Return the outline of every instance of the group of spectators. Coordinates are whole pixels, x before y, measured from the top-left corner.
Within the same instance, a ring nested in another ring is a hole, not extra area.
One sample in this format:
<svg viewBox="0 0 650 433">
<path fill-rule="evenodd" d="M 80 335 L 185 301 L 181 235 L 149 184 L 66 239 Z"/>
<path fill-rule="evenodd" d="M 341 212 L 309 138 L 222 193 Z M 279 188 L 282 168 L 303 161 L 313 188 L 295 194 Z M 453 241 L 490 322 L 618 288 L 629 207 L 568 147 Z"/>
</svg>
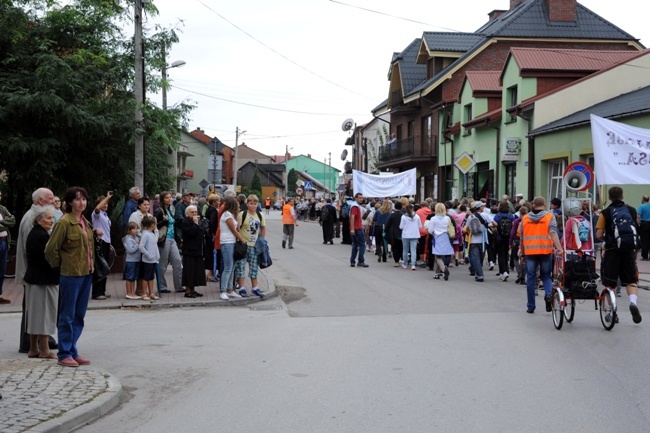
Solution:
<svg viewBox="0 0 650 433">
<path fill-rule="evenodd" d="M 148 197 L 141 197 L 138 187 L 130 189 L 130 199 L 124 209 L 123 222 L 128 231 L 123 239 L 124 246 L 127 253 L 125 273 L 127 299 L 155 300 L 162 294 L 171 292 L 165 277 L 166 268 L 171 264 L 175 292 L 183 292 L 186 298 L 195 298 L 204 296 L 195 289 L 206 285 L 208 281 L 220 282 L 220 299 L 225 300 L 250 296 L 245 286 L 246 264 L 248 264 L 248 275 L 251 280 L 251 293 L 261 297 L 265 296 L 257 283 L 258 266 L 256 248 L 259 239 L 265 239 L 266 224 L 257 195 L 237 196 L 231 191 L 226 191 L 223 198 L 218 194 L 212 194 L 205 198 L 201 198 L 189 192 L 180 195 L 174 200 L 170 191 L 162 192 L 156 197 L 154 215 L 149 214 L 150 205 Z M 245 243 L 247 254 L 244 259 L 234 261 L 234 251 L 236 242 Z M 157 244 L 156 251 L 151 251 L 142 240 L 148 228 Z M 154 293 L 152 287 L 153 277 L 157 276 L 158 294 Z M 143 224 L 151 217 L 153 227 Z M 140 292 L 139 286 L 147 286 Z"/>
<path fill-rule="evenodd" d="M 95 200 L 94 207 L 88 207 L 89 195 L 83 187 L 70 187 L 62 196 L 63 205 L 49 188 L 38 188 L 32 195 L 32 205 L 20 221 L 16 245 L 16 282 L 24 286 L 23 308 L 19 351 L 31 358 L 56 359 L 61 366 L 72 367 L 90 364 L 90 360 L 78 354 L 77 343 L 82 333 L 89 299 L 104 300 L 111 296 L 106 293 L 107 267 L 98 266 L 100 257 L 108 258 L 111 248 L 111 220 L 107 213 L 113 192 L 109 191 Z M 185 297 L 194 298 L 202 296 L 195 287 L 205 286 L 208 279 L 216 282 L 221 275 L 221 300 L 249 296 L 245 286 L 246 265 L 252 285 L 251 292 L 260 297 L 266 296 L 257 286 L 258 268 L 256 246 L 265 237 L 266 223 L 259 209 L 259 200 L 255 195 L 235 197 L 234 193 L 226 192 L 223 202 L 218 194 L 210 195 L 204 203 L 199 202 L 193 194 L 187 193 L 177 198 L 174 204 L 171 192 L 163 192 L 156 197 L 151 215 L 152 202 L 134 186 L 124 206 L 122 224 L 123 242 L 126 252 L 124 275 L 127 299 L 158 300 L 161 293 L 170 293 L 163 273 L 171 262 L 175 290 L 185 292 Z M 0 204 L 0 304 L 9 304 L 10 300 L 1 296 L 11 232 L 17 221 L 7 208 Z M 246 257 L 236 262 L 233 258 L 235 241 L 244 243 Z M 51 350 L 59 348 L 57 355 Z M 58 334 L 58 344 L 54 338 Z"/>
</svg>

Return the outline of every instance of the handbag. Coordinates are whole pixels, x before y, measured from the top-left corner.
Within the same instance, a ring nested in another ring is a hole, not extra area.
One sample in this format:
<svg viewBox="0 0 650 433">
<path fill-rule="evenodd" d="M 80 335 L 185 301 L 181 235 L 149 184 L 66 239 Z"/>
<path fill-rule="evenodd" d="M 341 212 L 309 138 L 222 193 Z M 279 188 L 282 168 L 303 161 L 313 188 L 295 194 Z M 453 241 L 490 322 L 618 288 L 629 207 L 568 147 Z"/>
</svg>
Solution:
<svg viewBox="0 0 650 433">
<path fill-rule="evenodd" d="M 166 225 L 159 229 L 158 236 L 158 244 L 160 245 L 164 243 L 166 239 L 167 235 L 168 228 Z"/>
<path fill-rule="evenodd" d="M 456 230 L 455 226 L 452 222 L 450 217 L 448 217 L 449 222 L 447 226 L 447 231 L 450 239 L 453 240 L 455 239 L 456 235 Z"/>
<path fill-rule="evenodd" d="M 101 251 L 100 241 L 95 237 L 95 248 L 94 263 L 93 282 L 97 282 L 107 278 L 110 272 L 110 268 L 108 264 Z"/>
<path fill-rule="evenodd" d="M 244 243 L 238 240 L 237 240 L 235 244 L 233 257 L 235 261 L 237 261 L 242 260 L 246 258 L 248 253 L 248 246 Z"/>
</svg>

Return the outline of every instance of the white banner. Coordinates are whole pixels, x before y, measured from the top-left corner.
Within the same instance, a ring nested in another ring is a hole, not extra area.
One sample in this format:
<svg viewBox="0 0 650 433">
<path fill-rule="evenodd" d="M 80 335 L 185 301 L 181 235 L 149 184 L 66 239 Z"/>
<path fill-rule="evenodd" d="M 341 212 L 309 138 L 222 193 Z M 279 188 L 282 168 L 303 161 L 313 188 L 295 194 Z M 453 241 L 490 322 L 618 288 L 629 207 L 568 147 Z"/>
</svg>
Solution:
<svg viewBox="0 0 650 433">
<path fill-rule="evenodd" d="M 599 185 L 650 184 L 650 130 L 632 126 L 602 118 L 592 114 L 591 117 L 592 138 L 593 143 L 596 180 Z"/>
<path fill-rule="evenodd" d="M 355 194 L 360 193 L 367 197 L 375 197 L 379 198 L 414 195 L 416 194 L 416 168 L 407 171 L 387 176 L 369 174 L 355 170 L 353 170 L 353 189 Z"/>
</svg>

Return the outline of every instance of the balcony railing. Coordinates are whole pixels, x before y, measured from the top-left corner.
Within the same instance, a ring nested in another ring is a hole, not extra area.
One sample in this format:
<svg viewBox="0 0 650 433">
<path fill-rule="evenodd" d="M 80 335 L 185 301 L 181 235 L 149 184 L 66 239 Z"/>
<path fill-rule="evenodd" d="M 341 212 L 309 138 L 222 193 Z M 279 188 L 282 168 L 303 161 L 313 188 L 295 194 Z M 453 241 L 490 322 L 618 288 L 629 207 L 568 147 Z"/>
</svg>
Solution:
<svg viewBox="0 0 650 433">
<path fill-rule="evenodd" d="M 429 137 L 425 137 L 421 140 L 422 137 L 410 137 L 405 139 L 399 140 L 393 143 L 389 143 L 379 147 L 379 163 L 386 163 L 400 159 L 436 157 L 438 149 L 436 145 L 437 141 L 436 137 L 432 137 L 429 141 Z"/>
<path fill-rule="evenodd" d="M 194 172 L 191 170 L 181 170 L 180 175 L 180 177 L 187 179 L 192 179 L 194 176 Z"/>
</svg>

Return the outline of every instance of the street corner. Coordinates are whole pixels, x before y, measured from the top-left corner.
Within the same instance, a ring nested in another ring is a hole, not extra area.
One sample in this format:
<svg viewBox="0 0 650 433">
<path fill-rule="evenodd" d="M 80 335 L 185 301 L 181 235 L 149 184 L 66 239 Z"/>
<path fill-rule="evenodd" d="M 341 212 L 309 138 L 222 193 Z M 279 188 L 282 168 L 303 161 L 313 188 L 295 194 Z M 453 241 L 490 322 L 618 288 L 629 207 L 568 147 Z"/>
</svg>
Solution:
<svg viewBox="0 0 650 433">
<path fill-rule="evenodd" d="M 119 404 L 122 391 L 122 386 L 118 378 L 111 374 L 86 367 L 73 368 L 60 366 L 52 360 L 27 359 L 0 360 L 0 393 L 3 397 L 0 401 L 0 432 L 58 432 L 71 431 L 106 414 Z"/>
</svg>

